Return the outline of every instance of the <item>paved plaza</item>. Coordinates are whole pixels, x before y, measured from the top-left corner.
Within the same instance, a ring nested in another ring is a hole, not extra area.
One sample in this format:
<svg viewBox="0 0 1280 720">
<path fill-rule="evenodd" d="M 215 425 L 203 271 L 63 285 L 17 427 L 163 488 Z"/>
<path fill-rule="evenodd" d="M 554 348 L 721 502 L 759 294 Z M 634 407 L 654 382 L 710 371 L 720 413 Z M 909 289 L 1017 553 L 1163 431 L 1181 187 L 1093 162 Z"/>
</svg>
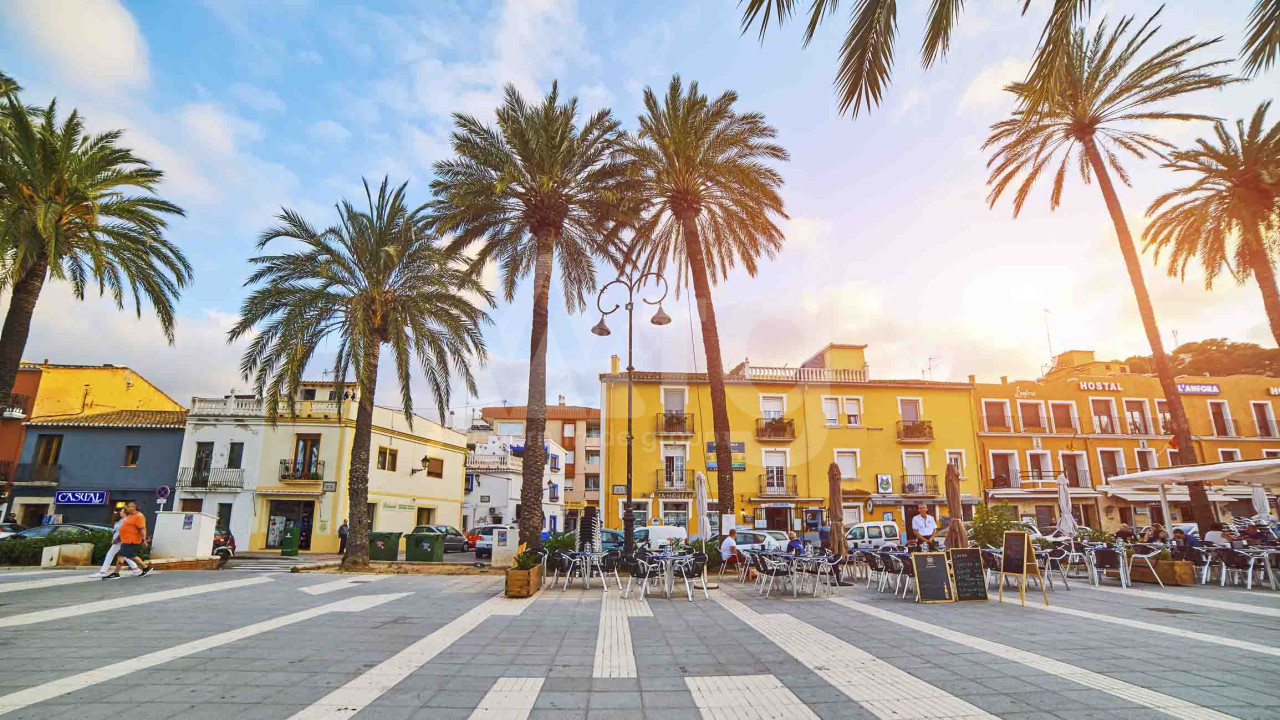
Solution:
<svg viewBox="0 0 1280 720">
<path fill-rule="evenodd" d="M 919 605 L 857 586 L 825 598 L 758 597 L 749 586 L 726 581 L 706 599 L 622 599 L 616 589 L 547 589 L 531 600 L 502 599 L 500 577 L 358 576 L 316 573 L 158 572 L 149 577 L 99 581 L 80 571 L 0 571 L 0 715 L 6 718 L 167 718 L 232 720 L 238 718 L 778 718 L 1280 718 L 1280 593 L 1226 588 L 1088 588 L 1082 580 L 1050 594 L 1053 606 L 982 603 Z"/>
</svg>

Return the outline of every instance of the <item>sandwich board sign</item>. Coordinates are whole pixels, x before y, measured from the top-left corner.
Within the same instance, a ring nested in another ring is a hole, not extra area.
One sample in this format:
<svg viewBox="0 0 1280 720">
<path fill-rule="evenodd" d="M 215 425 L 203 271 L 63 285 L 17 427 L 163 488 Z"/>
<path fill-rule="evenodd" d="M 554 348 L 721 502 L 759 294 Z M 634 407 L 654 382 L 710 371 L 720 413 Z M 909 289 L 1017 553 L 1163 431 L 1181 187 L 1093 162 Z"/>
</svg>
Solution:
<svg viewBox="0 0 1280 720">
<path fill-rule="evenodd" d="M 984 602 L 988 600 L 986 575 L 982 560 L 981 550 L 977 548 L 956 548 L 948 550 L 952 574 L 952 579 L 957 602 Z"/>
<path fill-rule="evenodd" d="M 955 595 L 948 568 L 946 554 L 941 552 L 919 552 L 911 555 L 916 582 L 916 601 L 922 603 L 945 603 L 954 602 Z"/>
<path fill-rule="evenodd" d="M 1037 563 L 1029 534 L 1024 531 L 1008 531 L 1004 532 L 1001 566 L 999 600 L 1003 600 L 1003 592 L 1006 576 L 1013 575 L 1018 585 L 1021 604 L 1025 605 L 1027 575 L 1032 574 L 1038 578 L 1045 604 L 1049 605 L 1043 578 Z"/>
</svg>

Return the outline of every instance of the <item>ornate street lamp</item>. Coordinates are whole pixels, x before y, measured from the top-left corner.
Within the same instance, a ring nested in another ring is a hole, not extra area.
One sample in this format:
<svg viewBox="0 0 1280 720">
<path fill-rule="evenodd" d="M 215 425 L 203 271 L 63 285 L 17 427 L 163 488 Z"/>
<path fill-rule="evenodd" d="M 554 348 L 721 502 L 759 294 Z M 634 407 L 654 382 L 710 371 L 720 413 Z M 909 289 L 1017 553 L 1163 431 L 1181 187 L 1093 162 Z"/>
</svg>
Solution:
<svg viewBox="0 0 1280 720">
<path fill-rule="evenodd" d="M 661 294 L 655 299 L 641 298 L 644 303 L 658 306 L 657 311 L 649 322 L 660 327 L 669 324 L 672 318 L 663 311 L 661 303 L 668 293 L 667 281 L 657 272 L 647 272 L 637 275 L 623 271 L 618 278 L 605 285 L 600 291 L 597 300 L 597 306 L 601 314 L 600 321 L 590 330 L 593 334 L 603 337 L 612 334 L 605 322 L 605 317 L 621 308 L 625 308 L 627 315 L 627 377 L 626 496 L 624 517 L 624 550 L 628 555 L 634 551 L 634 515 L 632 507 L 633 441 L 632 419 L 633 405 L 633 320 L 634 296 L 647 282 L 655 281 L 655 292 L 660 286 Z M 625 305 L 615 304 L 611 309 L 605 310 L 602 305 L 605 294 L 614 284 L 626 288 L 628 295 Z"/>
</svg>

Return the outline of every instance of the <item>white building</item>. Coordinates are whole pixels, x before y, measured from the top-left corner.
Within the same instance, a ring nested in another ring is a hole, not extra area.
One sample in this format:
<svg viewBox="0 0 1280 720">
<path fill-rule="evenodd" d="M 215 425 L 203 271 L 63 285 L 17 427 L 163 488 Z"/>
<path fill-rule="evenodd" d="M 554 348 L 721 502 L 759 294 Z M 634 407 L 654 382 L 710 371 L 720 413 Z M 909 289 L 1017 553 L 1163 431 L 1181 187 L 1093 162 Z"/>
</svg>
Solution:
<svg viewBox="0 0 1280 720">
<path fill-rule="evenodd" d="M 357 406 L 354 385 L 346 386 L 340 417 L 332 382 L 303 383 L 292 417 L 284 407 L 274 425 L 267 420 L 263 401 L 251 396 L 193 397 L 184 437 L 176 486 L 175 509 L 219 515 L 219 527 L 231 527 L 240 551 L 279 548 L 283 529 L 290 524 L 300 528 L 301 550 L 336 552 L 339 546 L 337 528 L 349 516 L 347 484 Z M 400 410 L 375 406 L 370 449 L 368 512 L 373 530 L 408 533 L 418 524 L 461 524 L 466 436 L 417 415 L 411 427 Z"/>
<path fill-rule="evenodd" d="M 466 461 L 466 493 L 463 503 L 463 530 L 486 524 L 516 524 L 521 510 L 521 489 L 523 481 L 523 439 L 514 437 L 485 436 L 473 428 L 470 438 L 473 444 Z M 564 532 L 564 448 L 553 442 L 547 441 L 548 458 L 544 473 L 542 508 L 543 517 L 542 528 L 544 532 Z"/>
</svg>

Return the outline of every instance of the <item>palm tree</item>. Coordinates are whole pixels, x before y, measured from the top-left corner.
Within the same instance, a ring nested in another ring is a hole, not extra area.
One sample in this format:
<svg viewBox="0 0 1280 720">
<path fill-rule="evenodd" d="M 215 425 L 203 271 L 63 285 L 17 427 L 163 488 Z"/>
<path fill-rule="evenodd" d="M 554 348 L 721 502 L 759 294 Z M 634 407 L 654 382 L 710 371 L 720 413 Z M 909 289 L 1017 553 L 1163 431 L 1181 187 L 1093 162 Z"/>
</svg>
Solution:
<svg viewBox="0 0 1280 720">
<path fill-rule="evenodd" d="M 661 101 L 650 87 L 644 91 L 645 114 L 641 116 L 639 138 L 628 142 L 627 151 L 635 159 L 643 197 L 649 202 L 635 228 L 637 263 L 646 270 L 662 271 L 668 263 L 675 265 L 677 288 L 691 283 L 699 313 L 711 399 L 717 468 L 718 513 L 725 515 L 735 512 L 730 432 L 724 385 L 724 370 L 711 287 L 739 262 L 754 277 L 761 255 L 772 258 L 782 246 L 783 235 L 771 216 L 787 218 L 779 191 L 784 180 L 766 162 L 789 160 L 786 150 L 772 141 L 777 132 L 760 113 L 739 113 L 733 108 L 738 94 L 729 90 L 712 100 L 700 92 L 696 81 L 685 90 L 676 74 Z"/>
<path fill-rule="evenodd" d="M 599 110 L 578 127 L 576 97 L 561 105 L 556 84 L 540 105 L 529 105 L 513 86 L 506 86 L 504 104 L 496 110 L 497 128 L 491 128 L 470 115 L 455 114 L 452 147 L 456 157 L 434 164 L 432 219 L 439 232 L 453 234 L 456 249 L 480 244 L 473 260 L 477 269 L 492 260 L 499 266 L 505 299 L 513 301 L 518 280 L 533 272 L 533 296 L 520 525 L 520 540 L 530 549 L 540 548 L 544 467 L 547 461 L 544 445 L 546 410 L 546 365 L 549 290 L 553 265 L 557 262 L 568 312 L 585 308 L 588 294 L 595 290 L 595 258 L 609 256 L 619 231 L 616 219 L 627 194 L 628 162 L 617 152 L 622 132 L 609 110 Z"/>
<path fill-rule="evenodd" d="M 995 148 L 988 163 L 991 207 L 1020 178 L 1012 204 L 1015 218 L 1044 170 L 1058 160 L 1050 200 L 1051 210 L 1059 205 L 1068 167 L 1077 166 L 1086 184 L 1096 176 L 1115 230 L 1152 354 L 1152 362 L 1167 401 L 1176 445 L 1182 464 L 1196 462 L 1190 430 L 1169 360 L 1164 349 L 1134 243 L 1110 175 L 1112 170 L 1128 185 L 1128 175 L 1121 162 L 1120 151 L 1141 159 L 1171 147 L 1169 142 L 1132 126 L 1150 120 L 1213 120 L 1206 116 L 1161 110 L 1153 106 L 1201 90 L 1225 87 L 1236 79 L 1216 71 L 1230 61 L 1191 62 L 1192 55 L 1219 42 L 1182 38 L 1139 59 L 1159 28 L 1151 27 L 1159 11 L 1131 34 L 1132 17 L 1125 17 L 1111 30 L 1104 19 L 1089 40 L 1082 28 L 1075 31 L 1071 43 L 1069 70 L 1062 76 L 1065 87 L 1038 112 L 1016 109 L 1011 117 L 995 124 L 983 148 Z M 1213 517 L 1202 483 L 1189 486 L 1193 513 L 1203 535 Z M 1043 89 L 1020 82 L 1005 88 L 1024 102 Z"/>
<path fill-rule="evenodd" d="M 245 284 L 257 286 L 242 305 L 241 317 L 228 334 L 228 342 L 255 333 L 240 362 L 243 376 L 254 381 L 257 394 L 264 398 L 269 418 L 275 419 L 283 402 L 291 410 L 302 375 L 322 341 L 336 341 L 332 370 L 338 398 L 348 375 L 356 377 L 358 405 L 348 477 L 350 531 L 344 568 L 368 564 L 368 474 L 373 411 L 382 345 L 390 346 L 405 419 L 413 426 L 411 374 L 416 360 L 443 420 L 451 392 L 451 373 L 461 379 L 470 393 L 476 392 L 470 363 L 486 361 L 486 350 L 481 330 L 489 317 L 477 303 L 492 305 L 492 299 L 460 253 L 448 247 L 429 231 L 422 208 L 410 209 L 405 200 L 406 183 L 392 190 L 384 177 L 375 197 L 365 182 L 367 207 L 360 209 L 345 199 L 339 206 L 339 223 L 320 231 L 295 212 L 284 208 L 278 217 L 280 224 L 265 231 L 258 242 L 259 250 L 278 238 L 301 244 L 284 253 L 250 258 L 256 268 Z"/>
<path fill-rule="evenodd" d="M 45 283 L 50 279 L 69 282 L 77 299 L 83 299 L 86 287 L 92 282 L 122 310 L 127 295 L 140 318 L 144 298 L 152 307 L 170 344 L 174 339 L 174 306 L 182 289 L 192 278 L 192 269 L 180 249 L 165 237 L 166 215 L 183 215 L 179 207 L 154 195 L 164 174 L 119 144 L 121 130 L 87 136 L 81 116 L 74 110 L 60 124 L 55 101 L 46 108 L 33 110 L 21 104 L 12 85 L 0 105 L 0 250 L 3 256 L 1 286 L 8 286 L 12 296 L 0 335 L 0 403 L 8 400 L 29 334 L 33 314 Z"/>
<path fill-rule="evenodd" d="M 1257 0 L 1251 13 L 1244 47 L 1241 54 L 1245 61 L 1244 70 L 1246 75 L 1255 76 L 1268 69 L 1280 58 L 1280 0 Z"/>
<path fill-rule="evenodd" d="M 1252 274 L 1262 293 L 1263 303 L 1274 339 L 1280 346 L 1280 300 L 1269 245 L 1272 237 L 1280 228 L 1280 122 L 1265 130 L 1264 123 L 1270 101 L 1258 106 L 1247 129 L 1242 120 L 1237 121 L 1234 139 L 1223 122 L 1215 124 L 1216 144 L 1211 140 L 1199 139 L 1196 148 L 1173 152 L 1164 167 L 1196 176 L 1190 185 L 1170 191 L 1156 199 L 1147 210 L 1154 217 L 1143 233 L 1147 248 L 1155 248 L 1157 261 L 1161 248 L 1170 248 L 1168 271 L 1171 276 L 1184 275 L 1188 262 L 1198 256 L 1204 268 L 1206 289 L 1226 264 L 1238 283 L 1244 283 Z"/>
</svg>

